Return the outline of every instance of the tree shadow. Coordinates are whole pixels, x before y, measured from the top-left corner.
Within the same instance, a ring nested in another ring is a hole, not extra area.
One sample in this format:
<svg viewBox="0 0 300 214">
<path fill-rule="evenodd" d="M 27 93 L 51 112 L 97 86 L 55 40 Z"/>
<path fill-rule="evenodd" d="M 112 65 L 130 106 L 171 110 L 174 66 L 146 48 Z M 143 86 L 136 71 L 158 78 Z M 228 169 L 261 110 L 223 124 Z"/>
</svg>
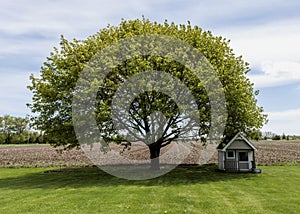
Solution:
<svg viewBox="0 0 300 214">
<path fill-rule="evenodd" d="M 202 166 L 194 165 L 180 165 L 172 171 L 160 177 L 148 180 L 142 180 L 136 181 L 123 179 L 115 177 L 103 171 L 96 167 L 68 168 L 59 170 L 50 170 L 45 169 L 44 171 L 36 173 L 32 173 L 17 177 L 12 177 L 0 179 L 0 189 L 32 189 L 39 188 L 44 189 L 68 187 L 76 188 L 85 187 L 99 187 L 123 185 L 148 186 L 164 186 L 187 185 L 223 181 L 228 181 L 238 179 L 250 179 L 256 175 L 249 173 L 226 173 L 217 171 L 217 167 L 214 163 L 213 165 L 206 165 Z M 18 170 L 17 168 L 12 170 Z"/>
</svg>

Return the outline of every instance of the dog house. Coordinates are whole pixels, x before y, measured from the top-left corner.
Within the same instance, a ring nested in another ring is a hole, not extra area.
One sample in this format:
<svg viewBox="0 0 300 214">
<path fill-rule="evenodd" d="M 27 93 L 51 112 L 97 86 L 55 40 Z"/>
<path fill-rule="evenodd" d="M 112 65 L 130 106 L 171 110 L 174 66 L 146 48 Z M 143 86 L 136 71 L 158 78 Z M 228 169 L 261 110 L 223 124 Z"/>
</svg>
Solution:
<svg viewBox="0 0 300 214">
<path fill-rule="evenodd" d="M 219 170 L 222 170 L 228 172 L 256 172 L 255 155 L 255 153 L 257 150 L 254 146 L 242 133 L 239 133 L 231 139 L 227 144 L 221 143 L 218 147 L 218 166 Z"/>
</svg>

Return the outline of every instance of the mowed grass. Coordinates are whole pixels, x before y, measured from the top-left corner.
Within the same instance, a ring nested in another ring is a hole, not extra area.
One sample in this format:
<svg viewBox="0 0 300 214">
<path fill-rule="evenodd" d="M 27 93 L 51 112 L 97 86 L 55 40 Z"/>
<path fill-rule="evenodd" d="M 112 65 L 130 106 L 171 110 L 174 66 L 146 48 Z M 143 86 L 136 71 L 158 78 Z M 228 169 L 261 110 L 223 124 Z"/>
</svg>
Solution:
<svg viewBox="0 0 300 214">
<path fill-rule="evenodd" d="M 30 168 L 12 169 L 0 168 L 0 213 L 129 213 L 257 213 L 300 213 L 300 166 L 270 166 L 262 167 L 263 174 L 229 174 L 215 171 L 216 166 L 211 166 L 182 166 L 159 178 L 142 181 L 132 181 L 116 178 L 96 168 L 82 168 L 64 169 L 60 172 L 44 173 L 52 169 Z"/>
</svg>

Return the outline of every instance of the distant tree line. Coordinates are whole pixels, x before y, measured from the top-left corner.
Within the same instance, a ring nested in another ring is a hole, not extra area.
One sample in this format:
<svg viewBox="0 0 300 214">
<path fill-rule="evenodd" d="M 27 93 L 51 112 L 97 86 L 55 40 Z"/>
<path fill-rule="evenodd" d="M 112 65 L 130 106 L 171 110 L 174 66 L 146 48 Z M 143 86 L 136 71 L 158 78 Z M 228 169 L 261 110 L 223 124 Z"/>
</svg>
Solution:
<svg viewBox="0 0 300 214">
<path fill-rule="evenodd" d="M 52 140 L 39 131 L 30 128 L 30 121 L 26 116 L 25 118 L 21 117 L 16 117 L 8 115 L 3 115 L 5 116 L 0 116 L 0 144 L 43 144 L 52 142 Z M 270 132 L 266 132 L 256 131 L 250 139 L 258 141 L 259 139 L 264 140 L 300 140 L 300 136 L 292 135 L 288 135 L 284 134 L 280 135 Z"/>
<path fill-rule="evenodd" d="M 30 122 L 28 118 L 9 116 L 11 115 L 3 115 L 5 116 L 0 116 L 0 144 L 36 144 L 45 143 L 44 140 L 43 134 L 42 134 L 38 131 L 32 130 L 30 127 Z"/>
<path fill-rule="evenodd" d="M 292 135 L 287 135 L 284 133 L 281 135 L 270 132 L 266 132 L 262 134 L 262 137 L 263 135 L 262 140 L 288 140 L 286 141 L 293 140 L 300 140 L 300 136 Z"/>
</svg>

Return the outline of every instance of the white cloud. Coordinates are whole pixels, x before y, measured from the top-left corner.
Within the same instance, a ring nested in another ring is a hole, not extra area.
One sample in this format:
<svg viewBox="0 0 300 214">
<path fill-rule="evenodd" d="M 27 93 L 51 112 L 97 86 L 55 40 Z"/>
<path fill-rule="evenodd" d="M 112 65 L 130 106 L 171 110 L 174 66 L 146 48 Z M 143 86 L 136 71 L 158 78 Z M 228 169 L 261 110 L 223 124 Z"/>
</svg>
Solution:
<svg viewBox="0 0 300 214">
<path fill-rule="evenodd" d="M 14 72 L 5 73 L 1 72 L 0 87 L 0 114 L 7 114 L 19 116 L 23 116 L 30 113 L 30 109 L 26 108 L 26 103 L 32 102 L 31 101 L 31 92 L 25 87 L 30 84 L 29 77 L 30 76 L 26 73 Z"/>
<path fill-rule="evenodd" d="M 266 126 L 263 127 L 263 131 L 270 131 L 274 132 L 278 134 L 283 134 L 281 133 L 289 134 L 293 135 L 294 134 L 300 135 L 300 108 L 296 109 L 294 109 L 283 111 L 271 112 L 267 112 L 268 116 L 269 122 Z"/>
<path fill-rule="evenodd" d="M 265 62 L 262 62 L 260 68 L 263 73 L 254 75 L 249 75 L 249 78 L 254 82 L 256 87 L 261 88 L 268 87 L 272 87 L 282 85 L 289 84 L 300 81 L 300 63 L 295 62 L 283 61 L 269 61 Z"/>
<path fill-rule="evenodd" d="M 87 29 L 105 27 L 108 23 L 115 24 L 110 22 L 114 16 L 120 20 L 121 16 L 127 14 L 131 14 L 136 10 L 145 8 L 149 3 L 145 2 L 143 3 L 137 0 L 125 2 L 126 4 L 115 0 L 103 1 L 93 1 L 89 0 L 85 1 L 77 0 L 45 1 L 42 3 L 38 4 L 34 1 L 15 1 L 2 2 L 0 12 L 0 31 L 4 31 L 13 34 L 21 34 L 25 32 L 42 32 L 60 34 L 60 33 L 69 34 L 77 33 L 78 34 Z"/>
<path fill-rule="evenodd" d="M 53 49 L 51 48 L 57 44 L 58 44 L 59 38 L 58 36 L 55 40 L 36 40 L 30 41 L 30 39 L 23 39 L 23 42 L 22 39 L 9 39 L 1 40 L 0 38 L 0 47 L 1 45 L 0 53 L 0 57 L 4 55 L 17 54 L 28 54 L 29 56 L 34 55 L 41 56 L 45 55 L 46 50 L 47 51 L 49 52 Z"/>
<path fill-rule="evenodd" d="M 288 19 L 274 22 L 270 22 L 252 26 L 245 26 L 235 27 L 231 29 L 223 29 L 225 35 L 229 35 L 229 37 L 232 41 L 232 45 L 234 49 L 239 54 L 245 56 L 246 60 L 254 64 L 258 64 L 262 61 L 274 60 L 277 61 L 285 61 L 289 60 L 294 61 L 299 59 L 300 37 L 300 17 L 298 18 Z"/>
<path fill-rule="evenodd" d="M 261 74 L 249 74 L 249 76 L 258 88 L 269 87 L 293 83 L 300 80 L 300 64 L 299 60 L 300 52 L 300 17 L 296 18 L 293 18 L 270 22 L 257 25 L 245 26 L 226 28 L 221 28 L 216 30 L 219 34 L 231 39 L 231 45 L 237 55 L 242 55 L 245 60 L 250 63 L 250 67 L 261 72 Z"/>
</svg>

